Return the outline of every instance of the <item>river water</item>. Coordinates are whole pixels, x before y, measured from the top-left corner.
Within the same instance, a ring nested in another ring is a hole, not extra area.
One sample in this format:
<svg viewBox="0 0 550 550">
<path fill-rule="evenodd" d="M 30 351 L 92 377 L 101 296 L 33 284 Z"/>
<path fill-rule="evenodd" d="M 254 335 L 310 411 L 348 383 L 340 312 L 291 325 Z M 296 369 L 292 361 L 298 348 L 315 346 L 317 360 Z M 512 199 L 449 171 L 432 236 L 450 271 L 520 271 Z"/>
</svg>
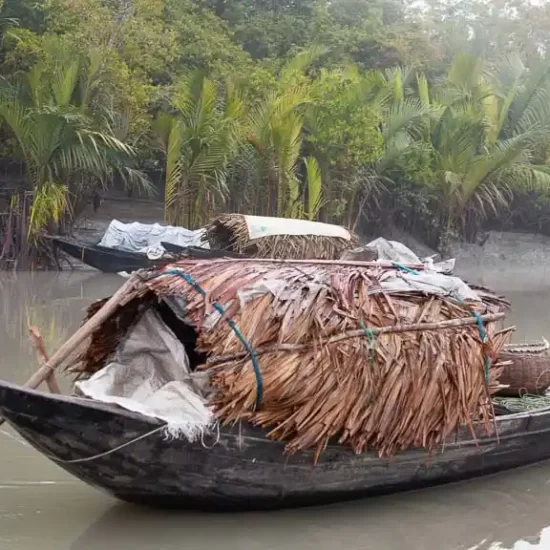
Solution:
<svg viewBox="0 0 550 550">
<path fill-rule="evenodd" d="M 0 429 L 0 550 L 91 550 L 166 550 L 188 548 L 207 550 L 222 548 L 226 550 L 331 550 L 344 547 L 348 550 L 418 549 L 451 550 L 489 550 L 550 548 L 550 462 L 478 480 L 410 493 L 324 507 L 277 512 L 228 515 L 153 511 L 119 503 L 73 478 L 16 438 L 12 430 L 4 425 Z M 27 342 L 27 325 L 32 324 L 40 330 L 48 350 L 52 352 L 78 327 L 86 306 L 94 299 L 110 295 L 121 283 L 121 278 L 87 272 L 66 275 L 42 274 L 0 277 L 0 378 L 23 383 L 37 367 Z M 536 277 L 529 273 L 530 289 L 522 289 L 521 274 L 492 273 L 486 275 L 474 269 L 468 278 L 480 280 L 507 294 L 513 305 L 510 322 L 519 325 L 515 340 L 539 339 L 542 335 L 550 338 L 550 275 L 543 271 Z"/>
</svg>

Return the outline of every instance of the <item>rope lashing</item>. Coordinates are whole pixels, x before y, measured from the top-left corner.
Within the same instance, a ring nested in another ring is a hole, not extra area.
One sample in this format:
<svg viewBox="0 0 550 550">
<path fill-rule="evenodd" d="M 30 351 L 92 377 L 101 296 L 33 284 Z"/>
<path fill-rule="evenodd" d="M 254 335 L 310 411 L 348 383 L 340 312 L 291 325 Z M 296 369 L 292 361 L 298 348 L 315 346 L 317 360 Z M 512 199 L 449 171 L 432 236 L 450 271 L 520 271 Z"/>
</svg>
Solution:
<svg viewBox="0 0 550 550">
<path fill-rule="evenodd" d="M 253 348 L 240 331 L 232 319 L 226 319 L 226 322 L 236 335 L 239 340 L 250 356 L 256 379 L 257 392 L 256 407 L 261 405 L 263 398 L 263 381 L 257 358 Z M 206 292 L 189 274 L 177 269 L 171 269 L 160 274 L 157 276 L 168 275 L 176 275 L 184 280 L 200 294 L 204 297 L 206 297 Z M 218 302 L 214 301 L 212 304 L 215 310 L 221 315 L 225 315 L 225 309 Z"/>
<path fill-rule="evenodd" d="M 479 331 L 480 338 L 483 346 L 488 342 L 488 336 L 484 324 L 482 317 L 474 310 L 471 308 L 469 308 L 471 313 L 475 317 L 477 326 Z M 485 379 L 488 384 L 489 381 L 490 359 L 486 353 L 484 359 L 484 367 Z M 462 304 L 465 302 L 459 298 L 453 298 L 457 301 Z"/>
<path fill-rule="evenodd" d="M 477 324 L 482 344 L 483 345 L 487 344 L 488 338 L 484 325 L 483 321 L 481 317 L 478 313 L 471 309 L 470 310 L 476 319 Z M 398 269 L 407 273 L 418 275 L 420 273 L 415 270 L 403 265 L 398 263 L 399 262 L 392 261 L 392 265 Z M 485 353 L 484 362 L 484 367 L 485 379 L 488 384 L 489 381 L 490 360 L 489 356 Z M 459 298 L 455 298 L 458 302 L 463 303 L 463 301 Z"/>
<path fill-rule="evenodd" d="M 393 261 L 392 262 L 392 266 L 398 269 L 407 273 L 418 275 L 420 273 L 416 270 L 412 269 L 397 262 Z"/>
<path fill-rule="evenodd" d="M 478 328 L 480 335 L 481 340 L 483 345 L 487 343 L 488 339 L 486 331 L 481 317 L 478 313 L 473 310 L 470 310 L 476 319 Z M 393 261 L 392 264 L 396 268 L 405 272 L 417 275 L 420 273 L 397 262 Z M 488 384 L 489 381 L 490 358 L 486 353 L 484 360 L 484 365 L 485 379 Z M 458 299 L 459 302 L 463 303 L 462 299 Z"/>
<path fill-rule="evenodd" d="M 374 365 L 375 355 L 375 350 L 377 343 L 376 333 L 370 328 L 367 328 L 362 320 L 358 320 L 361 328 L 365 334 L 368 340 L 369 344 L 369 356 L 371 367 L 375 366 Z"/>
<path fill-rule="evenodd" d="M 487 333 L 484 325 L 483 320 L 479 314 L 475 310 L 470 310 L 476 319 L 481 341 L 483 346 L 487 343 L 488 339 Z M 488 384 L 489 381 L 489 377 L 490 361 L 489 356 L 485 353 L 485 362 L 484 367 L 485 375 L 485 379 Z"/>
<path fill-rule="evenodd" d="M 486 343 L 487 341 L 487 334 L 484 325 L 483 320 L 479 314 L 476 311 L 472 310 L 472 313 L 476 320 L 482 343 Z"/>
</svg>

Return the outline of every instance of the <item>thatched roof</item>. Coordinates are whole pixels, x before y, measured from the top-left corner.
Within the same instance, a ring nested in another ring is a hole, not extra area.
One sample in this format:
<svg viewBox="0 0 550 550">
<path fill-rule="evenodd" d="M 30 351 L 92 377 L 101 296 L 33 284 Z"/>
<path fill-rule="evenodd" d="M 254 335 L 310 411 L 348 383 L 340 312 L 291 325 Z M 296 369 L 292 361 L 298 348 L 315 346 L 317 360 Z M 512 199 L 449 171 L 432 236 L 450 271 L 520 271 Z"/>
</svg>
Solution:
<svg viewBox="0 0 550 550">
<path fill-rule="evenodd" d="M 358 266 L 316 262 L 280 262 L 225 260 L 209 261 L 184 260 L 148 275 L 125 307 L 120 308 L 111 320 L 95 334 L 79 368 L 93 373 L 113 350 L 114 333 L 120 340 L 141 299 L 148 305 L 159 298 L 178 297 L 185 302 L 186 320 L 198 333 L 198 348 L 208 359 L 199 368 L 208 371 L 215 394 L 211 403 L 222 423 L 247 420 L 270 429 L 269 437 L 287 442 L 287 451 L 291 453 L 314 446 L 320 452 L 333 437 L 358 453 L 373 447 L 385 456 L 412 446 L 431 448 L 447 439 L 459 425 L 470 425 L 477 420 L 490 424 L 493 415 L 490 394 L 497 390 L 499 369 L 491 365 L 507 339 L 508 331 L 498 332 L 496 323 L 507 306 L 505 300 L 485 291 L 480 299 L 459 301 L 440 294 L 389 289 L 387 281 L 400 280 L 394 267 L 369 264 Z"/>
<path fill-rule="evenodd" d="M 206 228 L 206 238 L 211 248 L 231 251 L 259 258 L 314 259 L 339 259 L 344 251 L 355 246 L 358 241 L 356 236 L 343 227 L 301 220 L 247 216 L 236 214 L 225 214 L 213 220 Z"/>
</svg>

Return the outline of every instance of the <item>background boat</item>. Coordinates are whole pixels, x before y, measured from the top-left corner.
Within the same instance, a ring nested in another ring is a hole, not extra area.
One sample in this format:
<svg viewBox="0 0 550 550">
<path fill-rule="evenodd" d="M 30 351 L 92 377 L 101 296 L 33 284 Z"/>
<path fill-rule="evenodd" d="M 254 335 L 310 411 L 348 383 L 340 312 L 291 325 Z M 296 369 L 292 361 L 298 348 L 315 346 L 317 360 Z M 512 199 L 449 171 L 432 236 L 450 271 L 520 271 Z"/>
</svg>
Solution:
<svg viewBox="0 0 550 550">
<path fill-rule="evenodd" d="M 89 266 L 99 270 L 105 273 L 131 272 L 140 269 L 161 265 L 163 262 L 149 259 L 146 254 L 134 252 L 130 252 L 108 248 L 97 245 L 90 245 L 57 237 L 52 239 L 55 247 L 61 250 L 73 258 Z"/>
</svg>

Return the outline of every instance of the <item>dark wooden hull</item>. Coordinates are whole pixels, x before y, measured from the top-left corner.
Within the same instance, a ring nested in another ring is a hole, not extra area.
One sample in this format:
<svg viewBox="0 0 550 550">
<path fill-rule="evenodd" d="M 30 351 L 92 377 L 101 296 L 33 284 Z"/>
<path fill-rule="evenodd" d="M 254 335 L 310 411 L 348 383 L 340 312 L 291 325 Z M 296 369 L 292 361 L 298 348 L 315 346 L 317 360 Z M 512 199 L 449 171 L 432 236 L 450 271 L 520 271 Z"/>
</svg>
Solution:
<svg viewBox="0 0 550 550">
<path fill-rule="evenodd" d="M 192 258 L 207 259 L 212 259 L 226 257 L 244 257 L 241 255 L 227 252 L 196 247 L 182 247 L 163 242 L 162 245 L 171 256 L 154 260 L 149 259 L 145 254 L 118 250 L 97 245 L 90 245 L 76 242 L 56 237 L 52 239 L 54 246 L 76 259 L 89 266 L 106 273 L 132 272 L 141 269 L 158 267 L 174 260 L 174 255 L 182 254 Z"/>
<path fill-rule="evenodd" d="M 70 256 L 89 266 L 106 273 L 132 272 L 140 269 L 153 267 L 160 262 L 150 260 L 145 254 L 122 251 L 107 248 L 96 245 L 88 245 L 54 237 L 53 241 L 55 246 Z"/>
<path fill-rule="evenodd" d="M 71 464 L 64 461 L 81 459 L 104 453 L 160 426 L 159 422 L 112 406 L 77 398 L 55 396 L 0 382 L 0 412 L 25 440 L 78 478 L 123 500 L 152 506 L 211 509 L 265 509 L 321 504 L 418 488 L 472 478 L 540 461 L 550 457 L 550 410 L 498 418 L 499 440 L 478 426 L 477 442 L 465 431 L 429 456 L 425 450 L 411 450 L 400 453 L 391 459 L 380 459 L 374 452 L 357 455 L 340 446 L 328 446 L 315 467 L 311 451 L 290 458 L 283 455 L 283 445 L 264 438 L 261 431 L 249 426 L 222 429 L 218 440 L 191 443 L 181 440 L 169 441 L 159 431 L 117 451 L 93 459 Z"/>
<path fill-rule="evenodd" d="M 166 242 L 161 242 L 162 247 L 168 252 L 175 254 L 183 254 L 195 258 L 203 259 L 224 258 L 246 258 L 248 256 L 234 252 L 197 247 L 193 246 L 185 247 Z"/>
</svg>

